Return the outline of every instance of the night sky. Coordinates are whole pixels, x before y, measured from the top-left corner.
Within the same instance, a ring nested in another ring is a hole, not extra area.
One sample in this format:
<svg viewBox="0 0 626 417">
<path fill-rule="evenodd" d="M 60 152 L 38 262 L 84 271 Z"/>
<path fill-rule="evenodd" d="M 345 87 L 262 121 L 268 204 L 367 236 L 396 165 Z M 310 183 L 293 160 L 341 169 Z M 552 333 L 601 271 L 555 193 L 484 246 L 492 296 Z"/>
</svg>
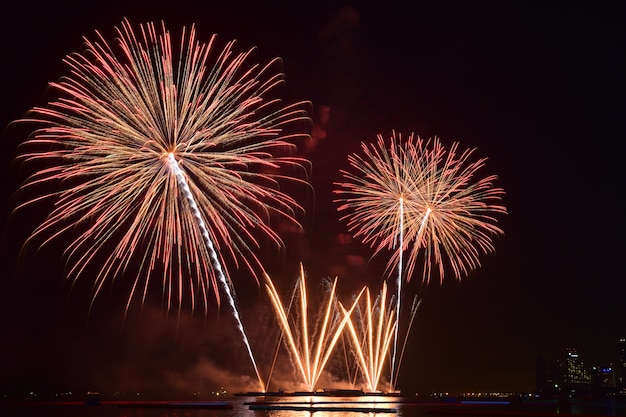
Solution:
<svg viewBox="0 0 626 417">
<path fill-rule="evenodd" d="M 254 373 L 228 310 L 190 313 L 189 309 L 165 314 L 158 291 L 142 306 L 134 304 L 124 322 L 125 278 L 121 277 L 97 300 L 88 318 L 91 289 L 87 278 L 73 286 L 63 276 L 62 241 L 39 252 L 28 250 L 22 263 L 18 262 L 20 248 L 35 225 L 46 217 L 46 204 L 10 215 L 18 200 L 11 197 L 26 173 L 12 161 L 26 132 L 8 125 L 48 99 L 47 84 L 68 73 L 61 60 L 99 30 L 111 41 L 114 27 L 126 16 L 133 24 L 164 20 L 176 40 L 182 27 L 195 24 L 202 42 L 216 32 L 222 42 L 236 38 L 241 49 L 257 46 L 260 61 L 282 56 L 285 76 L 284 101 L 311 100 L 311 117 L 319 126 L 324 107 L 330 109 L 324 137 L 303 151 L 312 163 L 311 181 L 316 196 L 305 201 L 304 235 L 286 238 L 286 255 L 271 266 L 277 286 L 287 295 L 296 280 L 300 260 L 308 274 L 308 285 L 319 290 L 321 279 L 338 277 L 341 296 L 346 297 L 365 283 L 378 285 L 385 256 L 369 259 L 371 251 L 356 242 L 345 242 L 346 225 L 340 222 L 330 189 L 347 165 L 347 155 L 381 134 L 388 137 L 392 130 L 428 137 L 439 136 L 446 145 L 454 140 L 488 158 L 487 170 L 499 176 L 509 214 L 499 223 L 506 234 L 495 241 L 496 252 L 483 258 L 483 267 L 459 281 L 407 284 L 408 299 L 418 293 L 422 301 L 410 335 L 398 385 L 404 392 L 459 391 L 532 391 L 535 387 L 534 361 L 540 356 L 551 364 L 569 347 L 577 348 L 585 364 L 604 365 L 617 362 L 617 339 L 626 333 L 625 275 L 622 267 L 625 205 L 623 165 L 625 130 L 624 12 L 616 6 L 587 2 L 550 2 L 550 6 L 531 2 L 434 2 L 402 7 L 391 2 L 356 3 L 324 1 L 240 4 L 180 1 L 172 2 L 109 2 L 67 3 L 15 2 L 1 26 L 0 124 L 4 126 L 2 145 L 3 224 L 0 293 L 0 393 L 99 389 L 104 392 L 208 392 L 223 386 L 231 390 L 256 389 Z M 234 282 L 241 301 L 241 312 L 258 362 L 266 375 L 279 337 L 266 292 L 247 276 Z M 291 388 L 278 370 L 269 388 Z"/>
</svg>

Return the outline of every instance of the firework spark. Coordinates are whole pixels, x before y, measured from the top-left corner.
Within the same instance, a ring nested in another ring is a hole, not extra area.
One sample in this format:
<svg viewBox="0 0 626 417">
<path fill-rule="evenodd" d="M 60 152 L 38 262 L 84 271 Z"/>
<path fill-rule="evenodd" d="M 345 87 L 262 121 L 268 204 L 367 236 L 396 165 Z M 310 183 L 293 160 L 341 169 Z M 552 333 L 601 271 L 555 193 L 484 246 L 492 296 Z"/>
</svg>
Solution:
<svg viewBox="0 0 626 417">
<path fill-rule="evenodd" d="M 282 180 L 301 181 L 295 173 L 307 162 L 294 157 L 295 140 L 305 135 L 289 129 L 307 117 L 302 102 L 283 107 L 279 100 L 267 96 L 283 81 L 283 74 L 275 72 L 278 59 L 262 67 L 251 61 L 253 50 L 236 54 L 234 40 L 218 52 L 214 35 L 208 44 L 197 41 L 195 29 L 183 30 L 179 57 L 174 57 L 172 40 L 164 25 L 159 32 L 152 22 L 141 26 L 137 34 L 126 20 L 116 30 L 116 43 L 110 46 L 100 33 L 96 42 L 85 39 L 85 51 L 65 57 L 72 74 L 51 85 L 61 96 L 44 108 L 36 107 L 22 121 L 42 125 L 22 144 L 19 159 L 39 167 L 22 188 L 23 192 L 43 185 L 57 189 L 25 202 L 30 205 L 41 199 L 53 198 L 56 206 L 29 239 L 44 238 L 43 245 L 62 234 L 79 231 L 66 251 L 71 267 L 67 275 L 78 278 L 90 264 L 97 265 L 94 299 L 107 280 L 122 274 L 138 260 L 134 286 L 145 297 L 151 274 L 159 264 L 164 269 L 162 285 L 170 303 L 183 304 L 184 287 L 188 287 L 192 309 L 199 298 L 206 309 L 211 289 L 219 302 L 216 274 L 197 222 L 202 219 L 222 263 L 232 262 L 238 269 L 242 264 L 257 276 L 264 271 L 255 251 L 262 239 L 283 245 L 271 222 L 281 217 L 298 225 L 296 215 L 301 209 L 295 200 L 277 187 Z M 197 211 L 192 210 L 170 165 L 175 160 L 197 205 Z"/>
<path fill-rule="evenodd" d="M 405 141 L 393 132 L 388 146 L 380 134 L 375 144 L 362 143 L 363 155 L 353 154 L 347 158 L 354 172 L 342 170 L 345 182 L 335 183 L 339 211 L 350 211 L 340 218 L 346 220 L 351 233 L 376 250 L 375 254 L 385 250 L 394 250 L 387 264 L 388 273 L 398 266 L 397 295 L 397 317 L 400 317 L 401 282 L 411 279 L 418 264 L 422 264 L 422 281 L 427 282 L 437 273 L 441 282 L 444 278 L 444 272 L 449 269 L 458 280 L 480 266 L 480 255 L 494 251 L 493 237 L 504 233 L 498 225 L 497 215 L 506 214 L 506 208 L 500 204 L 504 190 L 493 185 L 498 178 L 494 175 L 477 178 L 487 158 L 471 161 L 475 148 L 459 152 L 459 145 L 456 141 L 448 151 L 437 138 L 425 140 L 412 133 Z M 394 344 L 394 359 L 396 355 L 397 334 Z M 408 250 L 408 258 L 405 264 L 403 254 Z"/>
<path fill-rule="evenodd" d="M 493 237 L 504 233 L 498 225 L 497 215 L 506 214 L 506 208 L 499 204 L 504 193 L 504 189 L 493 186 L 498 177 L 493 175 L 475 179 L 485 165 L 486 157 L 471 163 L 475 148 L 459 152 L 459 142 L 454 143 L 448 151 L 437 138 L 424 140 L 412 133 L 402 144 L 402 137 L 393 133 L 388 148 L 381 134 L 375 146 L 362 143 L 363 156 L 351 154 L 348 161 L 355 172 L 341 171 L 347 182 L 338 183 L 334 192 L 343 196 L 335 201 L 341 203 L 338 211 L 351 211 L 340 219 L 348 221 L 349 230 L 358 238 L 375 248 L 375 252 L 397 248 L 398 230 L 403 230 L 403 249 L 394 251 L 388 266 L 389 271 L 397 264 L 402 252 L 410 248 L 406 268 L 406 280 L 410 280 L 419 261 L 423 266 L 422 279 L 428 281 L 437 272 L 441 281 L 444 277 L 444 270 L 449 266 L 457 280 L 480 266 L 480 255 L 494 251 Z"/>
<path fill-rule="evenodd" d="M 68 233 L 72 239 L 65 252 L 69 264 L 68 276 L 75 280 L 95 270 L 93 303 L 105 284 L 126 273 L 134 277 L 126 308 L 138 294 L 144 303 L 152 276 L 159 274 L 167 306 L 190 304 L 192 311 L 200 305 L 207 312 L 211 292 L 219 305 L 219 285 L 232 290 L 231 274 L 225 264 L 250 271 L 255 278 L 265 271 L 254 251 L 267 241 L 281 247 L 283 242 L 271 223 L 285 220 L 299 227 L 297 216 L 303 209 L 280 186 L 284 182 L 306 184 L 306 162 L 294 156 L 295 143 L 306 135 L 299 130 L 308 121 L 303 102 L 286 106 L 272 96 L 285 77 L 278 70 L 279 58 L 263 66 L 251 61 L 254 49 L 236 53 L 234 40 L 218 51 L 215 34 L 207 44 L 197 41 L 195 29 L 183 30 L 180 44 L 173 43 L 169 31 L 152 23 L 140 25 L 137 33 L 126 19 L 116 30 L 116 40 L 111 45 L 98 31 L 95 42 L 84 38 L 84 50 L 65 57 L 71 74 L 50 85 L 59 96 L 44 107 L 35 107 L 20 122 L 35 123 L 37 127 L 20 148 L 19 159 L 36 167 L 21 189 L 39 196 L 29 199 L 18 208 L 51 198 L 55 205 L 46 220 L 36 228 L 26 243 L 39 239 L 42 246 Z M 235 312 L 233 291 L 226 291 Z"/>
<path fill-rule="evenodd" d="M 339 307 L 346 317 L 350 317 L 346 326 L 358 367 L 362 372 L 368 392 L 378 392 L 383 371 L 388 361 L 389 350 L 392 345 L 392 341 L 397 323 L 392 306 L 387 300 L 387 284 L 383 281 L 383 287 L 379 296 L 372 303 L 369 288 L 365 288 L 355 302 L 359 306 L 361 296 L 365 298 L 365 308 L 358 308 L 351 314 L 340 303 Z"/>
<path fill-rule="evenodd" d="M 345 326 L 349 321 L 352 310 L 356 307 L 356 303 L 340 317 L 337 307 L 336 293 L 337 277 L 333 282 L 329 293 L 324 311 L 320 318 L 321 323 L 316 332 L 313 332 L 309 321 L 308 302 L 304 270 L 301 264 L 299 277 L 296 283 L 296 289 L 298 294 L 299 308 L 296 308 L 290 321 L 290 309 L 285 308 L 275 287 L 270 278 L 267 277 L 266 287 L 281 327 L 283 339 L 304 385 L 309 392 L 313 392 L 320 377 L 342 333 Z"/>
</svg>

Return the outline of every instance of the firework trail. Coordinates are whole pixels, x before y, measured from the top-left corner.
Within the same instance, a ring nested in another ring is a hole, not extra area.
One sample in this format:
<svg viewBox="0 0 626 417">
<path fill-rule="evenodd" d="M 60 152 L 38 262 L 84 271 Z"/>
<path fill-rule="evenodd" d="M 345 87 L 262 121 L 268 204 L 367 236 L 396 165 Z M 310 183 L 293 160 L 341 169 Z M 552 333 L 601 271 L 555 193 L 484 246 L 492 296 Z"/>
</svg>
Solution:
<svg viewBox="0 0 626 417">
<path fill-rule="evenodd" d="M 341 319 L 336 316 L 336 294 L 337 277 L 333 282 L 324 311 L 321 315 L 321 325 L 314 335 L 310 328 L 307 291 L 303 266 L 301 264 L 299 278 L 296 284 L 298 292 L 299 307 L 294 314 L 293 322 L 300 325 L 292 325 L 289 318 L 289 310 L 285 308 L 275 287 L 268 275 L 266 279 L 266 287 L 279 322 L 286 347 L 289 351 L 304 384 L 309 392 L 313 392 L 322 373 L 345 326 L 349 321 L 352 310 L 357 306 L 356 301 Z"/>
<path fill-rule="evenodd" d="M 392 385 L 395 380 L 396 382 L 399 373 L 399 369 L 405 352 L 407 341 L 408 341 L 409 331 L 412 327 L 418 309 L 421 304 L 421 301 L 416 294 L 415 296 L 412 305 L 409 317 L 410 317 L 409 322 L 406 328 L 407 330 L 403 343 L 402 347 L 400 350 L 400 355 L 396 362 L 395 353 L 396 355 L 396 349 L 394 349 L 394 355 L 392 358 L 394 362 L 392 362 L 392 371 L 391 380 Z"/>
<path fill-rule="evenodd" d="M 340 303 L 340 308 L 345 315 L 351 317 L 346 326 L 353 347 L 353 351 L 369 392 L 375 392 L 379 390 L 380 381 L 397 323 L 393 310 L 388 304 L 387 293 L 387 284 L 383 281 L 383 287 L 380 294 L 373 303 L 371 299 L 369 288 L 365 287 L 358 297 L 365 296 L 365 309 L 358 308 L 352 315 Z M 354 303 L 360 303 L 359 298 Z"/>
<path fill-rule="evenodd" d="M 458 141 L 447 150 L 437 138 L 425 140 L 413 134 L 404 140 L 393 132 L 388 145 L 380 134 L 375 144 L 362 143 L 362 155 L 356 154 L 349 155 L 348 160 L 353 172 L 341 170 L 345 182 L 335 183 L 339 211 L 350 211 L 340 218 L 348 223 L 349 232 L 373 248 L 376 254 L 385 250 L 394 250 L 387 265 L 388 274 L 398 265 L 397 294 L 396 306 L 399 319 L 402 281 L 411 279 L 419 262 L 422 266 L 422 282 L 428 282 L 435 273 L 443 280 L 445 271 L 450 269 L 457 280 L 480 266 L 480 255 L 495 251 L 492 239 L 503 232 L 498 225 L 497 215 L 506 214 L 506 208 L 500 203 L 505 190 L 494 186 L 497 177 L 493 175 L 477 178 L 486 161 L 484 157 L 472 162 L 475 148 L 460 152 Z M 396 362 L 397 333 L 394 344 L 393 362 Z M 402 254 L 408 250 L 406 263 Z"/>
<path fill-rule="evenodd" d="M 217 276 L 222 287 L 226 294 L 233 312 L 237 325 L 238 329 L 242 335 L 248 353 L 251 360 L 256 374 L 261 386 L 263 392 L 265 387 L 255 360 L 254 359 L 253 353 L 240 317 L 239 312 L 235 303 L 235 299 L 233 291 L 222 269 L 221 264 L 214 247 L 205 224 L 200 213 L 194 198 L 188 186 L 188 184 L 183 172 L 175 159 L 174 155 L 171 152 L 168 157 L 168 162 L 170 167 L 174 172 L 178 181 L 181 186 L 186 197 L 189 201 L 190 207 L 197 219 L 198 225 L 204 238 L 210 253 Z"/>
<path fill-rule="evenodd" d="M 34 231 L 26 243 L 39 239 L 42 246 L 68 233 L 72 239 L 65 251 L 71 279 L 94 274 L 92 305 L 105 284 L 126 273 L 134 276 L 125 312 L 137 294 L 144 303 L 152 276 L 159 273 L 168 311 L 175 302 L 179 309 L 188 302 L 193 312 L 198 301 L 207 313 L 211 291 L 219 305 L 219 280 L 239 321 L 229 271 L 221 266 L 230 263 L 236 268 L 249 271 L 255 278 L 265 271 L 255 252 L 266 240 L 282 248 L 282 238 L 272 229 L 272 222 L 287 221 L 299 227 L 297 216 L 303 210 L 280 184 L 306 184 L 307 161 L 294 157 L 296 142 L 306 136 L 298 130 L 309 121 L 302 102 L 286 106 L 271 96 L 285 79 L 277 69 L 281 61 L 276 58 L 264 66 L 251 62 L 254 49 L 238 54 L 233 40 L 217 51 L 215 34 L 207 44 L 197 41 L 194 27 L 183 31 L 179 45 L 174 44 L 163 23 L 159 31 L 153 23 L 141 25 L 136 33 L 126 19 L 116 29 L 116 41 L 110 45 L 98 31 L 96 42 L 84 38 L 84 50 L 65 57 L 71 74 L 50 85 L 59 97 L 44 107 L 35 107 L 20 121 L 38 126 L 21 146 L 19 159 L 36 167 L 20 190 L 32 196 L 17 208 L 50 198 L 55 203 L 48 217 Z"/>
</svg>

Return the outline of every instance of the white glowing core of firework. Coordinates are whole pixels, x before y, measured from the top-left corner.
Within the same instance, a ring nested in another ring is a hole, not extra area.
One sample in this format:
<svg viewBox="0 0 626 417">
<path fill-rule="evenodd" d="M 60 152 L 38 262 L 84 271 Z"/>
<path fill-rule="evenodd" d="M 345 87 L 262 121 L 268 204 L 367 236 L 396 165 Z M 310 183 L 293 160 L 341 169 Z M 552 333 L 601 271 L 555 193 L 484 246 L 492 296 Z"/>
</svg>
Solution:
<svg viewBox="0 0 626 417">
<path fill-rule="evenodd" d="M 402 278 L 403 264 L 403 238 L 404 230 L 403 232 L 404 222 L 404 198 L 400 196 L 399 201 L 399 255 L 397 283 L 396 304 L 396 317 L 399 322 L 400 314 L 400 304 L 402 283 L 403 277 Z M 390 384 L 393 389 L 395 386 L 395 367 L 396 363 L 397 349 L 399 326 L 395 326 L 394 336 L 393 351 L 391 365 L 391 369 Z"/>
<path fill-rule="evenodd" d="M 400 196 L 399 201 L 399 257 L 398 266 L 396 312 L 396 319 L 399 323 L 401 302 L 400 304 L 401 291 L 403 278 L 402 274 L 403 268 L 403 251 L 404 217 L 404 198 Z M 399 367 L 396 357 L 398 352 L 397 347 L 398 341 L 399 325 L 395 329 L 394 342 L 391 366 L 391 379 L 390 384 L 392 388 L 395 388 L 395 384 Z M 428 207 L 421 222 L 417 235 L 415 243 L 416 245 L 420 245 L 421 236 L 428 219 L 432 211 L 431 207 Z"/>
<path fill-rule="evenodd" d="M 176 175 L 177 182 L 181 187 L 189 203 L 208 248 L 219 280 L 226 294 L 234 315 L 239 330 L 243 337 L 244 342 L 258 378 L 262 391 L 266 391 L 256 363 L 247 337 L 237 309 L 233 295 L 229 284 L 224 273 L 216 251 L 211 239 L 207 228 L 199 210 L 194 197 L 189 187 L 184 173 L 177 162 L 173 153 L 169 153 L 167 159 L 167 163 L 170 168 Z"/>
<path fill-rule="evenodd" d="M 419 244 L 419 240 L 421 239 L 421 235 L 428 218 L 432 211 L 433 210 L 429 207 L 428 207 L 420 225 L 420 227 L 418 231 L 417 239 L 416 240 L 416 244 Z"/>
</svg>

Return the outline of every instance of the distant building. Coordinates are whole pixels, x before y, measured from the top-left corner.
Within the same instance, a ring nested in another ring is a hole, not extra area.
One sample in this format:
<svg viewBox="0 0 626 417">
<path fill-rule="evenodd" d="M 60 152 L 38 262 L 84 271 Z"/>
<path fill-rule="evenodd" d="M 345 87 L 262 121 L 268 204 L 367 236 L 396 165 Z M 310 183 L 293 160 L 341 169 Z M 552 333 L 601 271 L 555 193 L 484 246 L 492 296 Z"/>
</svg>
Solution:
<svg viewBox="0 0 626 417">
<path fill-rule="evenodd" d="M 591 391 L 591 375 L 589 371 L 585 366 L 576 349 L 571 347 L 566 349 L 566 355 L 563 362 L 562 375 L 562 392 L 570 397 L 575 397 Z"/>
<path fill-rule="evenodd" d="M 597 396 L 607 397 L 616 395 L 616 379 L 613 366 L 609 365 L 610 366 L 598 367 L 593 366 L 591 370 L 592 384 L 592 392 Z"/>
<path fill-rule="evenodd" d="M 626 395 L 626 337 L 621 337 L 618 341 L 618 360 L 619 362 L 617 366 L 617 381 L 616 386 L 618 393 L 623 396 Z"/>
<path fill-rule="evenodd" d="M 573 398 L 587 396 L 605 397 L 622 396 L 626 395 L 626 338 L 620 340 L 620 363 L 616 369 L 612 364 L 604 366 L 586 366 L 575 348 L 570 347 L 565 349 L 564 355 L 559 358 L 553 366 L 548 366 L 542 358 L 535 361 L 536 373 L 537 394 L 545 398 L 556 397 L 564 397 Z"/>
</svg>

